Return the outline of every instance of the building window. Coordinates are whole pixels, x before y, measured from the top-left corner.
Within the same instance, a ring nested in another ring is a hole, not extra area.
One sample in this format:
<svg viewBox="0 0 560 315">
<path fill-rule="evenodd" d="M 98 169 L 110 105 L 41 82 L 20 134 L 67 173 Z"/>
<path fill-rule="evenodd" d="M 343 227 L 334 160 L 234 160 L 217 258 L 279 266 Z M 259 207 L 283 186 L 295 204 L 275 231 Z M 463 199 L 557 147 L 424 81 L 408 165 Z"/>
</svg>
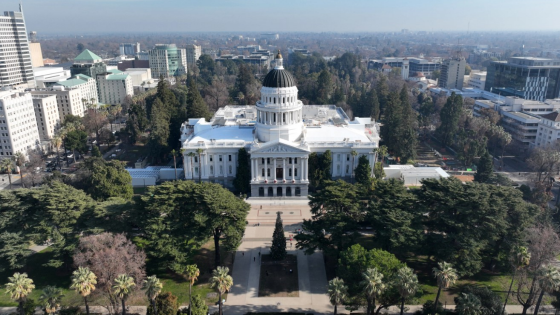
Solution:
<svg viewBox="0 0 560 315">
<path fill-rule="evenodd" d="M 231 163 L 232 159 L 232 155 L 228 155 L 228 161 L 230 161 Z"/>
<path fill-rule="evenodd" d="M 347 161 L 350 161 L 350 155 L 348 154 L 346 155 Z"/>
<path fill-rule="evenodd" d="M 346 166 L 346 174 L 350 173 L 349 172 L 349 167 L 351 166 L 347 165 Z"/>
<path fill-rule="evenodd" d="M 221 164 L 219 169 L 220 171 L 220 175 L 223 175 L 223 167 Z"/>
<path fill-rule="evenodd" d="M 287 175 L 292 176 L 292 169 L 290 168 L 289 167 L 288 172 L 289 174 Z"/>
<path fill-rule="evenodd" d="M 265 162 L 264 158 L 262 158 L 262 160 L 261 164 L 264 164 Z"/>
<path fill-rule="evenodd" d="M 294 170 L 294 174 L 297 178 L 298 174 L 298 170 L 296 167 Z"/>
<path fill-rule="evenodd" d="M 267 168 L 267 176 L 270 176 L 270 168 Z"/>
<path fill-rule="evenodd" d="M 289 160 L 289 164 L 292 164 L 292 158 L 290 156 Z"/>
<path fill-rule="evenodd" d="M 210 175 L 214 175 L 214 169 L 212 165 L 210 167 Z"/>
<path fill-rule="evenodd" d="M 232 165 L 229 165 L 229 174 L 232 174 Z"/>
<path fill-rule="evenodd" d="M 270 164 L 270 158 L 267 158 L 267 164 Z"/>
<path fill-rule="evenodd" d="M 194 162 L 197 163 L 198 163 L 198 156 L 195 156 L 194 158 Z"/>
<path fill-rule="evenodd" d="M 219 161 L 222 162 L 222 155 L 219 155 Z"/>
<path fill-rule="evenodd" d="M 264 177 L 265 175 L 265 171 L 263 167 L 262 170 L 262 175 L 260 176 Z"/>
<path fill-rule="evenodd" d="M 212 162 L 213 160 L 213 155 L 209 155 L 209 161 Z"/>
</svg>

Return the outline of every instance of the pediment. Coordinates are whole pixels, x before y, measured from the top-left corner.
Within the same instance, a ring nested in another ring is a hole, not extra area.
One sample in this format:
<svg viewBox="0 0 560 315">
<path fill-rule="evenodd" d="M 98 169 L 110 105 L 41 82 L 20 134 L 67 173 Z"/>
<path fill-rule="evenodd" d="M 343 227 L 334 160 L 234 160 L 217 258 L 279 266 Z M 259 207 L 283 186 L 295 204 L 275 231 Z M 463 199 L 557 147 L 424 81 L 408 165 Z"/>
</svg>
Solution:
<svg viewBox="0 0 560 315">
<path fill-rule="evenodd" d="M 276 142 L 274 143 L 267 143 L 259 147 L 255 147 L 251 150 L 251 154 L 258 153 L 308 153 L 309 151 L 303 148 L 298 147 L 284 143 L 280 142 Z"/>
</svg>

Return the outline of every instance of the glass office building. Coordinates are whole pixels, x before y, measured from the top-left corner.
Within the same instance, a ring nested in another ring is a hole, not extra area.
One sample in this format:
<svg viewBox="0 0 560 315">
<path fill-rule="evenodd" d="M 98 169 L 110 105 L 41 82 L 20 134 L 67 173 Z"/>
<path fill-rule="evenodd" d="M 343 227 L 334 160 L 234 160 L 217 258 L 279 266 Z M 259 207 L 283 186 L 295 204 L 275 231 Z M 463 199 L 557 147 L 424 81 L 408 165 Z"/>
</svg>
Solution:
<svg viewBox="0 0 560 315">
<path fill-rule="evenodd" d="M 485 90 L 498 94 L 506 96 L 513 96 L 531 100 L 543 101 L 546 99 L 560 98 L 560 60 L 528 57 L 513 57 L 507 61 L 500 61 L 492 62 L 487 71 L 487 76 Z"/>
</svg>

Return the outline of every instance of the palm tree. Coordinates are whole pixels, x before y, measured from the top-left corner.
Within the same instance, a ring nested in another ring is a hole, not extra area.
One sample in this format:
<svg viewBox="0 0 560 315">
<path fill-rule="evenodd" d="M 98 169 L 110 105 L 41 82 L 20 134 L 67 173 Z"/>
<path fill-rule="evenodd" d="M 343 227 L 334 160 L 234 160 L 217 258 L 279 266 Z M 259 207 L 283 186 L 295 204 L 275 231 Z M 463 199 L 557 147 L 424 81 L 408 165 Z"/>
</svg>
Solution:
<svg viewBox="0 0 560 315">
<path fill-rule="evenodd" d="M 177 180 L 177 172 L 176 161 L 176 157 L 178 152 L 174 149 L 169 152 L 172 154 L 174 161 L 175 176 L 175 180 Z"/>
<path fill-rule="evenodd" d="M 11 158 L 5 158 L 0 161 L 0 169 L 2 169 L 6 171 L 8 175 L 9 181 L 9 186 L 11 190 L 12 188 L 12 183 L 11 176 L 13 169 L 13 162 Z"/>
<path fill-rule="evenodd" d="M 203 152 L 203 150 L 199 148 L 199 149 L 196 150 L 196 151 L 198 155 L 198 161 L 199 167 L 198 171 L 199 179 L 199 183 L 201 183 L 201 155 Z M 221 315 L 220 313 L 219 315 Z"/>
<path fill-rule="evenodd" d="M 362 275 L 363 279 L 361 283 L 365 293 L 367 302 L 367 306 L 366 315 L 370 315 L 375 307 L 375 303 L 376 297 L 382 293 L 385 288 L 385 284 L 383 282 L 383 274 L 379 273 L 376 268 L 368 268 Z"/>
<path fill-rule="evenodd" d="M 25 301 L 27 297 L 32 291 L 35 287 L 32 279 L 28 278 L 26 273 L 21 274 L 16 272 L 13 276 L 8 278 L 9 282 L 6 284 L 6 293 L 10 295 L 10 298 L 18 303 L 18 310 L 21 315 L 25 315 L 23 306 Z"/>
<path fill-rule="evenodd" d="M 183 274 L 187 281 L 189 281 L 189 315 L 193 314 L 192 313 L 191 311 L 192 309 L 192 287 L 200 274 L 200 270 L 198 269 L 196 264 L 192 264 L 194 265 L 187 265 L 183 272 Z"/>
<path fill-rule="evenodd" d="M 122 305 L 122 315 L 126 315 L 126 307 L 125 302 L 127 298 L 132 292 L 132 290 L 135 285 L 134 278 L 125 274 L 121 274 L 114 280 L 115 284 L 113 286 L 113 292 L 117 297 L 121 299 Z"/>
<path fill-rule="evenodd" d="M 195 156 L 197 155 L 193 152 L 190 152 L 186 155 L 190 157 L 190 161 L 191 171 L 192 179 L 194 182 L 194 171 L 193 160 L 194 156 Z"/>
<path fill-rule="evenodd" d="M 60 302 L 64 295 L 62 293 L 61 289 L 57 288 L 53 286 L 47 286 L 43 289 L 43 293 L 40 295 L 39 300 L 41 305 L 45 310 L 46 314 L 54 314 L 60 306 Z"/>
<path fill-rule="evenodd" d="M 539 269 L 537 276 L 539 284 L 541 289 L 541 292 L 537 301 L 534 312 L 534 315 L 537 315 L 545 292 L 550 293 L 559 289 L 560 287 L 560 273 L 558 269 L 550 265 Z"/>
<path fill-rule="evenodd" d="M 229 274 L 229 267 L 219 266 L 212 272 L 212 276 L 210 280 L 210 284 L 211 288 L 215 289 L 219 294 L 219 314 L 217 315 L 222 315 L 222 304 L 223 306 L 222 294 L 229 290 L 233 284 L 233 279 Z"/>
<path fill-rule="evenodd" d="M 345 282 L 341 279 L 337 277 L 328 282 L 328 293 L 330 302 L 334 305 L 334 315 L 338 314 L 337 313 L 337 305 L 342 303 L 346 299 L 348 288 L 344 283 Z"/>
<path fill-rule="evenodd" d="M 58 135 L 56 135 L 52 138 L 51 143 L 56 149 L 57 155 L 57 163 L 59 167 L 59 170 L 61 170 L 61 165 L 59 159 L 59 150 L 62 145 L 62 137 L 59 133 Z"/>
<path fill-rule="evenodd" d="M 476 296 L 472 294 L 468 294 L 462 293 L 458 298 L 457 304 L 455 310 L 460 315 L 478 315 L 482 314 L 482 307 L 480 299 Z"/>
<path fill-rule="evenodd" d="M 502 314 L 505 314 L 505 308 L 507 304 L 508 299 L 512 289 L 513 284 L 517 271 L 529 265 L 531 256 L 527 248 L 522 246 L 517 246 L 519 247 L 514 248 L 513 253 L 512 251 L 514 269 L 514 273 L 513 273 L 508 293 L 506 296 L 502 311 Z"/>
<path fill-rule="evenodd" d="M 419 286 L 417 276 L 411 268 L 405 266 L 405 267 L 400 268 L 397 272 L 395 281 L 395 285 L 401 297 L 401 308 L 400 315 L 403 315 L 404 310 L 404 306 L 405 300 L 409 297 L 414 295 L 417 291 Z"/>
<path fill-rule="evenodd" d="M 15 163 L 19 168 L 20 178 L 21 186 L 24 187 L 23 178 L 23 169 L 25 162 L 25 155 L 22 153 L 18 151 L 15 155 Z"/>
<path fill-rule="evenodd" d="M 434 267 L 433 270 L 434 276 L 436 277 L 438 286 L 438 290 L 433 308 L 432 315 L 436 315 L 435 314 L 439 300 L 440 294 L 442 288 L 447 288 L 453 285 L 457 281 L 458 277 L 456 270 L 452 266 L 450 263 L 442 262 L 438 264 L 439 269 Z"/>
<path fill-rule="evenodd" d="M 156 303 L 156 299 L 159 294 L 160 293 L 163 286 L 159 279 L 154 275 L 154 276 L 147 277 L 147 278 L 143 283 L 143 288 L 141 288 L 145 290 L 146 295 L 152 304 L 153 310 L 155 315 L 158 315 Z"/>
<path fill-rule="evenodd" d="M 86 309 L 86 315 L 89 315 L 89 308 L 88 301 L 87 297 L 96 289 L 97 279 L 96 275 L 86 267 L 79 267 L 78 270 L 74 271 L 72 277 L 72 283 L 70 288 L 74 290 L 83 297 Z"/>
<path fill-rule="evenodd" d="M 354 181 L 354 169 L 355 157 L 359 154 L 354 150 L 351 151 L 352 159 L 352 168 L 351 173 L 352 181 Z"/>
</svg>

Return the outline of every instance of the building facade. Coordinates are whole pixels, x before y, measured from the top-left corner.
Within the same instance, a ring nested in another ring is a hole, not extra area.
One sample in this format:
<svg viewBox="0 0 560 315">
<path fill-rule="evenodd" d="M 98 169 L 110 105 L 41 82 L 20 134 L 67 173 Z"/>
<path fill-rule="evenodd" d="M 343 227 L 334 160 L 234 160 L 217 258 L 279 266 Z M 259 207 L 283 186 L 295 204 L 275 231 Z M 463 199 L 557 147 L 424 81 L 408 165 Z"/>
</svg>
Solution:
<svg viewBox="0 0 560 315">
<path fill-rule="evenodd" d="M 79 89 L 81 92 L 82 99 L 85 99 L 87 103 L 92 104 L 96 104 L 99 102 L 98 89 L 97 83 L 95 79 L 83 74 L 78 74 L 67 80 L 58 82 L 54 85 L 62 86 L 66 89 Z"/>
<path fill-rule="evenodd" d="M 293 76 L 283 68 L 283 57 L 278 53 L 275 62 L 275 68 L 268 73 L 263 82 L 260 99 L 255 106 L 227 106 L 218 110 L 208 123 L 204 118 L 192 119 L 182 125 L 181 130 L 182 135 L 181 140 L 184 151 L 184 168 L 185 178 L 200 178 L 230 186 L 236 175 L 239 149 L 244 148 L 250 153 L 251 184 L 251 197 L 295 197 L 307 195 L 309 182 L 309 157 L 311 153 L 323 154 L 328 151 L 332 154 L 331 174 L 333 178 L 351 178 L 360 156 L 366 156 L 372 168 L 376 159 L 375 152 L 379 142 L 378 125 L 370 118 L 355 118 L 352 122 L 342 109 L 333 105 L 304 105 L 298 98 L 298 91 Z"/>
<path fill-rule="evenodd" d="M 423 73 L 426 77 L 430 77 L 433 72 L 441 70 L 442 60 L 440 57 L 435 57 L 430 59 L 426 59 L 422 55 L 419 57 L 386 57 L 380 60 L 368 60 L 368 69 L 375 69 L 382 72 L 382 66 L 387 65 L 392 68 L 401 68 L 401 76 L 404 80 L 418 72 Z"/>
<path fill-rule="evenodd" d="M 33 68 L 36 85 L 36 88 L 40 89 L 44 89 L 52 86 L 58 82 L 66 80 L 71 77 L 70 70 L 66 70 L 62 67 L 36 67 L 38 68 Z"/>
<path fill-rule="evenodd" d="M 86 49 L 75 58 L 73 64 L 70 68 L 72 77 L 73 76 L 80 74 L 87 76 L 94 79 L 97 79 L 97 75 L 103 74 L 107 72 L 107 67 L 102 58 L 87 49 Z M 100 93 L 99 88 L 97 92 L 98 96 Z"/>
<path fill-rule="evenodd" d="M 198 60 L 202 54 L 202 49 L 200 45 L 190 44 L 186 46 L 187 63 L 187 67 L 189 65 L 195 65 Z"/>
<path fill-rule="evenodd" d="M 161 76 L 168 78 L 176 76 L 186 75 L 187 67 L 187 62 L 186 49 L 177 48 L 174 44 L 165 45 L 167 44 L 156 44 L 155 48 L 149 51 L 149 64 L 152 74 L 152 78 L 157 79 Z"/>
<path fill-rule="evenodd" d="M 557 146 L 560 138 L 560 111 L 554 111 L 554 112 L 544 115 L 538 125 L 538 133 L 534 145 L 538 147 L 550 147 Z"/>
<path fill-rule="evenodd" d="M 140 43 L 136 42 L 138 43 L 124 43 L 120 44 L 119 49 L 120 55 L 133 56 L 140 52 Z"/>
<path fill-rule="evenodd" d="M 473 70 L 470 75 L 469 75 L 467 80 L 464 81 L 466 87 L 476 88 L 477 89 L 484 90 L 486 79 L 487 73 L 485 72 L 476 72 Z"/>
<path fill-rule="evenodd" d="M 0 40 L 2 48 L 2 53 L 0 53 L 0 87 L 5 86 L 16 86 L 21 84 L 25 84 L 29 87 L 34 87 L 34 79 L 29 45 L 22 7 L 20 4 L 20 12 L 8 11 L 4 12 L 4 16 L 0 16 Z"/>
<path fill-rule="evenodd" d="M 438 84 L 441 88 L 462 90 L 463 86 L 466 63 L 465 58 L 461 57 L 456 58 L 448 59 L 444 61 L 442 65 L 441 70 L 440 78 Z"/>
<path fill-rule="evenodd" d="M 487 76 L 485 90 L 502 95 L 509 96 L 514 96 L 531 100 L 543 101 L 546 99 L 554 99 L 560 97 L 560 60 L 554 59 L 527 57 L 513 57 L 506 61 L 496 61 L 491 63 L 487 70 Z"/>
<path fill-rule="evenodd" d="M 87 110 L 87 101 L 84 101 L 85 98 L 83 97 L 81 89 L 77 87 L 67 87 L 60 85 L 56 85 L 48 90 L 32 91 L 31 93 L 35 95 L 40 95 L 44 94 L 49 95 L 54 95 L 56 96 L 59 115 L 61 121 L 64 121 L 64 117 L 71 114 L 72 115 L 82 117 L 84 116 Z"/>
<path fill-rule="evenodd" d="M 108 104 L 115 105 L 123 103 L 125 98 L 128 96 L 133 96 L 134 94 L 132 78 L 131 76 L 118 70 L 112 70 L 108 73 L 103 75 L 98 75 L 97 79 L 98 87 L 101 92 L 100 97 L 100 102 L 104 104 Z"/>
<path fill-rule="evenodd" d="M 35 115 L 37 123 L 37 127 L 41 140 L 46 141 L 50 140 L 54 137 L 55 133 L 61 122 L 59 113 L 56 95 L 50 94 L 32 94 L 32 98 L 35 111 Z"/>
<path fill-rule="evenodd" d="M 20 89 L 0 92 L 0 159 L 13 157 L 18 151 L 26 155 L 28 150 L 38 148 L 40 144 L 40 138 L 38 130 L 34 107 L 31 94 Z"/>
<path fill-rule="evenodd" d="M 43 57 L 42 53 L 41 44 L 36 42 L 30 42 L 29 44 L 30 50 L 30 54 L 32 66 L 34 68 L 39 67 L 43 67 L 44 65 Z"/>
</svg>

